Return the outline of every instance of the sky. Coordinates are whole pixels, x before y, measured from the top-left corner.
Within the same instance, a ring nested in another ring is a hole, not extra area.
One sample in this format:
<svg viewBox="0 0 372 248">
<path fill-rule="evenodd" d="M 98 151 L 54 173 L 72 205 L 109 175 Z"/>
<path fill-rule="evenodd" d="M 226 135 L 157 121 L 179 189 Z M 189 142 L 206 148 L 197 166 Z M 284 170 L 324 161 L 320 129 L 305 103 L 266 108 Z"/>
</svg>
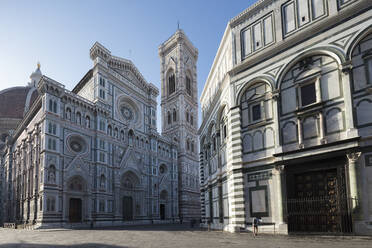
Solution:
<svg viewBox="0 0 372 248">
<path fill-rule="evenodd" d="M 66 89 L 72 90 L 93 64 L 89 57 L 89 50 L 96 40 L 110 50 L 112 55 L 129 59 L 133 62 L 147 81 L 153 83 L 160 89 L 160 60 L 158 54 L 158 46 L 169 38 L 177 29 L 178 21 L 180 27 L 199 51 L 199 56 L 197 66 L 198 95 L 200 96 L 228 21 L 250 6 L 256 0 L 182 0 L 104 0 L 66 0 L 62 1 L 52 0 L 12 1 L 0 0 L 0 90 L 15 86 L 24 86 L 30 81 L 29 77 L 36 68 L 38 60 L 41 65 L 41 70 L 43 74 L 65 85 Z M 158 107 L 158 127 L 160 127 L 160 111 Z M 158 103 L 160 105 L 160 93 Z"/>
</svg>

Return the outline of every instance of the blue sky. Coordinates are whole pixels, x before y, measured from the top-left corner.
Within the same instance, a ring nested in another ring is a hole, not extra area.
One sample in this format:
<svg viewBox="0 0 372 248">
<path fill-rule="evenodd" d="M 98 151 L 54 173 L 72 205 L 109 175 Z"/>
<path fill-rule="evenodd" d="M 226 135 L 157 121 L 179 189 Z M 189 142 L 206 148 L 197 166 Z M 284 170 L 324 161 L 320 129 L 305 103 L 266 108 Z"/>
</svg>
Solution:
<svg viewBox="0 0 372 248">
<path fill-rule="evenodd" d="M 199 51 L 198 68 L 198 94 L 200 95 L 228 21 L 252 4 L 255 0 L 239 0 L 234 1 L 218 0 L 199 1 L 195 0 L 160 0 L 154 1 L 146 0 L 111 0 L 101 1 L 73 0 L 59 1 L 53 0 L 37 1 L 8 1 L 0 0 L 0 45 L 1 49 L 0 64 L 0 90 L 13 86 L 27 85 L 30 74 L 35 70 L 37 61 L 41 62 L 41 69 L 44 74 L 65 85 L 70 91 L 93 65 L 89 57 L 89 50 L 96 40 L 109 49 L 113 55 L 130 59 L 140 71 L 148 82 L 152 82 L 160 88 L 160 61 L 158 55 L 158 46 L 175 32 L 179 20 L 180 26 Z"/>
</svg>

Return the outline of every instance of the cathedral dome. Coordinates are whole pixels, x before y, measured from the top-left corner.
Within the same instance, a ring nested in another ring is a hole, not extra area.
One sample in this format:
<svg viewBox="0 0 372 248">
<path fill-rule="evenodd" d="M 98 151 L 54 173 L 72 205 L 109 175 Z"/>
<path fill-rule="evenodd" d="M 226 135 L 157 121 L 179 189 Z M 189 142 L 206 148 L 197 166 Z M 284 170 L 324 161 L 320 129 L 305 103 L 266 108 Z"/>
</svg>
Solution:
<svg viewBox="0 0 372 248">
<path fill-rule="evenodd" d="M 0 91 L 0 119 L 9 118 L 22 119 L 24 115 L 28 110 L 36 99 L 38 95 L 36 88 L 32 87 L 13 87 Z"/>
</svg>

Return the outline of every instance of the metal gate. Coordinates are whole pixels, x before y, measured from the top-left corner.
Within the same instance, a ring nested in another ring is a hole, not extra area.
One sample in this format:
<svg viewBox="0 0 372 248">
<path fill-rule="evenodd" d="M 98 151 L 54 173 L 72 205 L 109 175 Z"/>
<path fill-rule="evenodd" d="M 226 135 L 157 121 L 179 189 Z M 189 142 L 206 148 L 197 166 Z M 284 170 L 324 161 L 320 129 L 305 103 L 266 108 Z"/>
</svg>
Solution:
<svg viewBox="0 0 372 248">
<path fill-rule="evenodd" d="M 310 172 L 294 175 L 295 185 L 293 198 L 287 200 L 288 228 L 288 232 L 321 232 L 344 233 L 352 232 L 352 221 L 348 206 L 349 200 L 347 196 L 344 174 L 344 169 Z"/>
</svg>

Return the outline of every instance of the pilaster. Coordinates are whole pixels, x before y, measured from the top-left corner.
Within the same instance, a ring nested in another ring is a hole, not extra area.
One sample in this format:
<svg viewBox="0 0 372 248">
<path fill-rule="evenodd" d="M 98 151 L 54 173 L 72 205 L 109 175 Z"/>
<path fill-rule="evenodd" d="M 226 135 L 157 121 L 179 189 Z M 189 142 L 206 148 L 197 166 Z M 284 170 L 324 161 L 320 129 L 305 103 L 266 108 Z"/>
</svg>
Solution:
<svg viewBox="0 0 372 248">
<path fill-rule="evenodd" d="M 240 228 L 245 226 L 245 216 L 244 193 L 244 177 L 242 171 L 242 143 L 240 135 L 241 130 L 240 111 L 239 107 L 235 107 L 230 110 L 228 120 L 230 128 L 228 132 L 229 134 L 227 146 L 227 152 L 228 156 L 227 161 L 227 174 L 229 198 L 229 216 L 230 216 L 228 229 L 230 232 L 234 232 L 239 231 Z"/>
</svg>

